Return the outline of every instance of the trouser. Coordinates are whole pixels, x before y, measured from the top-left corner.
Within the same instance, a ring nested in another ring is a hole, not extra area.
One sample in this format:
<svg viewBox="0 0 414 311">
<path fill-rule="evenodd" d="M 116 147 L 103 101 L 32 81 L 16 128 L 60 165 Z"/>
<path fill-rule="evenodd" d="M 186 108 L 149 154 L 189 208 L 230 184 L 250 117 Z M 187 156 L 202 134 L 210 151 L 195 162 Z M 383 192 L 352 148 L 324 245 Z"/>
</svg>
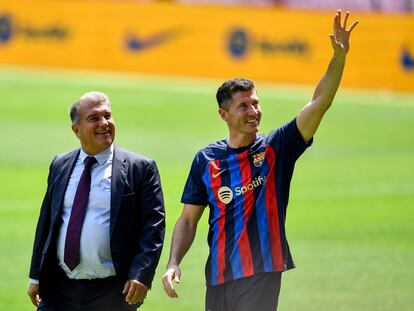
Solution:
<svg viewBox="0 0 414 311">
<path fill-rule="evenodd" d="M 205 311 L 276 311 L 277 307 L 281 284 L 281 272 L 272 272 L 270 273 L 262 273 L 249 277 L 232 281 L 219 285 L 207 287 Z"/>
<path fill-rule="evenodd" d="M 125 302 L 125 295 L 122 294 L 122 289 L 117 283 L 115 277 L 110 277 L 101 279 L 81 280 L 73 280 L 66 277 L 66 275 L 61 275 L 58 279 L 53 287 L 48 291 L 47 296 L 41 298 L 41 302 L 37 311 L 129 311 L 136 310 L 141 304 L 130 305 Z"/>
</svg>

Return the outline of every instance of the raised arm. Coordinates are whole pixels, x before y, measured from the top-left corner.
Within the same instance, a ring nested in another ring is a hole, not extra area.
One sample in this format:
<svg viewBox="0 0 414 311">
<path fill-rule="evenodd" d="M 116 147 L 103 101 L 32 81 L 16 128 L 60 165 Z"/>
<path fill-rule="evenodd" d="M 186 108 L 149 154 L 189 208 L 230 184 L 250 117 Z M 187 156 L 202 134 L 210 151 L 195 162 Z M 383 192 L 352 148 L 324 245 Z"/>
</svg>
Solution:
<svg viewBox="0 0 414 311">
<path fill-rule="evenodd" d="M 360 21 L 354 21 L 347 29 L 347 23 L 349 15 L 349 11 L 345 14 L 343 25 L 341 21 L 341 10 L 338 10 L 334 18 L 333 29 L 333 34 L 329 35 L 333 49 L 333 56 L 330 62 L 327 70 L 324 76 L 317 86 L 312 99 L 299 113 L 296 120 L 299 131 L 306 142 L 312 138 L 316 131 L 325 113 L 332 103 L 340 83 L 345 65 L 346 56 L 350 48 L 350 36 L 352 31 L 359 22 Z"/>
<path fill-rule="evenodd" d="M 165 292 L 172 298 L 178 297 L 173 285 L 173 281 L 179 284 L 181 273 L 179 266 L 183 258 L 193 243 L 198 223 L 204 211 L 204 206 L 198 205 L 185 204 L 183 211 L 174 228 L 171 246 L 169 261 L 167 265 L 167 270 L 162 279 Z"/>
</svg>

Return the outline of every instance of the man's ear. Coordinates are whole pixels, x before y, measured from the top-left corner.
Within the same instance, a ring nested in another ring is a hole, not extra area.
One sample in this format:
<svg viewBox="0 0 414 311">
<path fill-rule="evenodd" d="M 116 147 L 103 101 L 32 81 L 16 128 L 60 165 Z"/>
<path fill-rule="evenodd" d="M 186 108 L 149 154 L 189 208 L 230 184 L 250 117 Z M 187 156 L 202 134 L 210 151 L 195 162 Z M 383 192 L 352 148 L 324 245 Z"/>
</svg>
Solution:
<svg viewBox="0 0 414 311">
<path fill-rule="evenodd" d="M 221 118 L 225 121 L 227 121 L 228 117 L 227 114 L 228 116 L 228 112 L 223 108 L 219 108 L 218 111 L 220 115 Z"/>
<path fill-rule="evenodd" d="M 71 129 L 72 127 L 72 130 L 79 139 L 79 128 L 77 124 L 72 124 Z"/>
</svg>

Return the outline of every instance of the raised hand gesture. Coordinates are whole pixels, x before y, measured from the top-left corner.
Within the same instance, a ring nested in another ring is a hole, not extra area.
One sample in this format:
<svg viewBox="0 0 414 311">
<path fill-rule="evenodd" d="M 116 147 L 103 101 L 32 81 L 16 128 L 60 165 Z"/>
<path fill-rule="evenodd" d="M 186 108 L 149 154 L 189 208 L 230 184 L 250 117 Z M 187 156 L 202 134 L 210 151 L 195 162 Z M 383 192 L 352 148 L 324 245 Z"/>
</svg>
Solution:
<svg viewBox="0 0 414 311">
<path fill-rule="evenodd" d="M 347 10 L 342 26 L 341 19 L 341 10 L 338 10 L 334 18 L 333 29 L 333 34 L 328 34 L 331 40 L 332 48 L 333 46 L 335 56 L 346 56 L 350 48 L 350 35 L 352 31 L 359 22 L 358 20 L 354 22 L 347 28 L 347 23 L 350 12 Z"/>
</svg>

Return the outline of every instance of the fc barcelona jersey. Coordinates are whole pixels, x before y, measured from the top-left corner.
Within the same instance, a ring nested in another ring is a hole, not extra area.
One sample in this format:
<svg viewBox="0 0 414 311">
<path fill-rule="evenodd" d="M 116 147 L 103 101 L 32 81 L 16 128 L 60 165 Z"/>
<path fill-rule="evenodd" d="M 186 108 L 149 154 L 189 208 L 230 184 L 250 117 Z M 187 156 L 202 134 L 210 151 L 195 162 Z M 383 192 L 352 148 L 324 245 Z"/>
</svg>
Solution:
<svg viewBox="0 0 414 311">
<path fill-rule="evenodd" d="M 206 147 L 196 154 L 182 196 L 182 204 L 208 205 L 210 209 L 208 242 L 210 251 L 205 270 L 207 285 L 215 285 L 265 272 L 284 271 L 294 267 L 285 232 L 286 211 L 289 197 L 289 190 L 295 162 L 311 143 L 305 143 L 296 125 L 296 118 L 267 135 L 259 134 L 252 145 L 235 149 L 229 146 L 227 140 L 221 140 Z"/>
</svg>

